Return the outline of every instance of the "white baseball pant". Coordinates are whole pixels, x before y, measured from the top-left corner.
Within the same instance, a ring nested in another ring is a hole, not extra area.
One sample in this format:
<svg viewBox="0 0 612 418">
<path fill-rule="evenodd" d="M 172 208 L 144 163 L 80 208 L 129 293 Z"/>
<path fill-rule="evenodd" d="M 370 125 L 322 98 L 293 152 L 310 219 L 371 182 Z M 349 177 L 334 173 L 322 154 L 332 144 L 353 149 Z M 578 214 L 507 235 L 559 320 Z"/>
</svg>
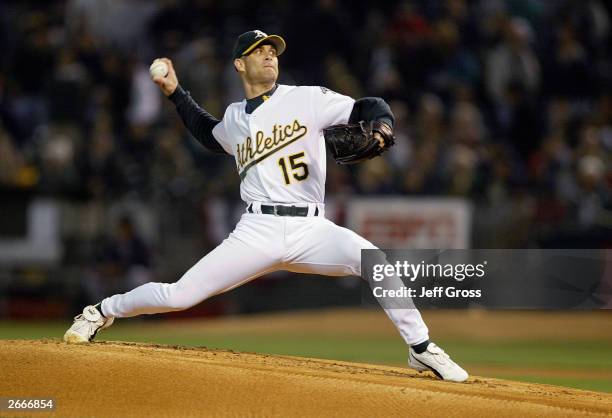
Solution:
<svg viewBox="0 0 612 418">
<path fill-rule="evenodd" d="M 232 233 L 217 247 L 196 263 L 176 283 L 147 283 L 126 293 L 112 296 L 103 300 L 101 306 L 104 316 L 117 318 L 185 310 L 213 296 L 230 290 L 267 273 L 279 270 L 334 276 L 361 275 L 361 249 L 376 248 L 373 244 L 352 231 L 337 225 L 322 216 L 312 216 L 311 209 L 308 217 L 285 217 L 253 213 L 245 213 Z M 384 309 L 404 339 L 409 346 L 428 340 L 428 329 L 417 309 Z"/>
</svg>

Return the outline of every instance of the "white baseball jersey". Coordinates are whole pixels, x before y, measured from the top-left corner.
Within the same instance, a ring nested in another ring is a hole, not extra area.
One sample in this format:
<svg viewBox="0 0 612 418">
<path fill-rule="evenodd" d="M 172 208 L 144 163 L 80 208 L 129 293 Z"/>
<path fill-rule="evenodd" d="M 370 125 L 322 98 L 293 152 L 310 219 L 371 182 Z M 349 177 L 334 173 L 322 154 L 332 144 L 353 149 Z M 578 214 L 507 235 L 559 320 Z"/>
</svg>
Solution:
<svg viewBox="0 0 612 418">
<path fill-rule="evenodd" d="M 213 130 L 214 137 L 229 154 L 234 155 L 238 172 L 241 179 L 241 198 L 246 202 L 258 201 L 263 202 L 292 203 L 307 202 L 324 203 L 326 168 L 326 149 L 322 129 L 335 124 L 347 123 L 354 104 L 354 99 L 321 87 L 279 85 L 273 95 L 261 104 L 250 114 L 245 113 L 246 100 L 232 104 L 228 107 L 222 120 Z"/>
</svg>

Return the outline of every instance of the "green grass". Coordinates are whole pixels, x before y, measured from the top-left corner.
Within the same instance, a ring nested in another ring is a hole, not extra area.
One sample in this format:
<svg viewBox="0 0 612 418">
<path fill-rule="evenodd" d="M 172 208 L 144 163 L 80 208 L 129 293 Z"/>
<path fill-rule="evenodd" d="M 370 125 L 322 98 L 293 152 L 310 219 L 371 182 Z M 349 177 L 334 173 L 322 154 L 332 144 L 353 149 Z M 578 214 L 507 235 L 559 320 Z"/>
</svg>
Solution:
<svg viewBox="0 0 612 418">
<path fill-rule="evenodd" d="M 328 337 L 305 337 L 269 335 L 258 336 L 238 335 L 228 335 L 224 336 L 210 336 L 198 338 L 185 338 L 180 340 L 179 345 L 204 346 L 209 348 L 228 349 L 239 351 L 310 357 L 360 362 L 370 362 L 392 364 L 402 364 L 406 361 L 407 352 L 405 346 L 396 338 L 389 338 L 373 340 L 366 338 Z M 164 344 L 176 344 L 179 340 L 165 337 L 161 338 L 138 336 L 130 341 L 149 342 L 156 342 Z M 109 333 L 103 338 L 111 340 L 118 338 Z"/>
<path fill-rule="evenodd" d="M 229 334 L 198 332 L 196 328 L 181 328 L 160 327 L 157 323 L 148 321 L 140 322 L 135 321 L 131 324 L 123 323 L 101 333 L 99 340 L 112 340 L 206 347 L 239 351 L 310 357 L 360 362 L 388 364 L 401 366 L 406 364 L 407 349 L 399 337 L 353 337 L 340 334 L 320 336 L 314 335 L 285 335 L 277 333 L 267 335 Z M 530 382 L 544 383 L 598 391 L 612 392 L 612 380 L 598 377 L 585 378 L 538 376 L 536 370 L 577 370 L 581 372 L 612 372 L 612 343 L 597 341 L 568 342 L 562 341 L 482 341 L 437 339 L 438 343 L 459 363 L 468 367 L 507 367 L 522 370 L 533 368 L 535 373 L 522 375 L 506 375 L 501 371 L 493 377 Z M 0 339 L 22 339 L 61 338 L 69 323 L 36 323 L 0 322 Z"/>
<path fill-rule="evenodd" d="M 612 371 L 612 343 L 596 341 L 567 342 L 561 341 L 528 341 L 496 342 L 450 341 L 440 340 L 440 345 L 444 344 L 445 350 L 452 352 L 454 357 L 461 358 L 464 362 L 492 366 L 509 366 L 532 367 L 562 369 L 583 369 L 606 370 Z"/>
<path fill-rule="evenodd" d="M 70 323 L 69 321 L 63 322 L 28 322 L 16 321 L 12 322 L 6 321 L 0 321 L 0 339 L 33 339 L 61 337 Z"/>
</svg>

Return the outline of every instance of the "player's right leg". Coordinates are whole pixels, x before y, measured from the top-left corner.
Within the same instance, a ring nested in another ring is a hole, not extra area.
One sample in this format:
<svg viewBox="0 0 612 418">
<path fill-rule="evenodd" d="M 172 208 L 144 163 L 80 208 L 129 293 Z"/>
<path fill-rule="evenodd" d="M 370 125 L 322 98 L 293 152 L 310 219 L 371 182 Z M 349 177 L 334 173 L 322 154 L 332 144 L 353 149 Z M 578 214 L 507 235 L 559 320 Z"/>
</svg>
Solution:
<svg viewBox="0 0 612 418">
<path fill-rule="evenodd" d="M 289 235 L 286 239 L 293 243 L 288 259 L 288 270 L 303 273 L 311 273 L 335 276 L 357 275 L 362 277 L 361 266 L 361 249 L 377 249 L 374 245 L 351 230 L 338 226 L 326 219 L 318 219 L 294 220 L 294 236 Z M 397 328 L 402 337 L 408 345 L 409 357 L 408 363 L 410 367 L 419 371 L 431 370 L 440 378 L 446 380 L 460 382 L 467 380 L 469 374 L 458 365 L 440 348 L 429 340 L 428 329 L 419 312 L 415 307 L 385 307 L 385 312 Z M 400 284 L 399 278 L 388 278 Z M 306 229 L 306 222 L 310 222 L 310 226 Z"/>
<path fill-rule="evenodd" d="M 64 336 L 66 342 L 87 342 L 92 340 L 98 331 L 109 326 L 115 318 L 131 317 L 136 315 L 161 313 L 188 309 L 210 297 L 227 291 L 267 273 L 278 269 L 283 253 L 279 236 L 282 236 L 282 223 L 277 217 L 253 214 L 245 214 L 229 237 L 192 267 L 176 283 L 147 283 L 123 294 L 115 295 L 105 299 L 99 305 L 86 307 L 81 315 L 76 317 L 74 323 Z"/>
</svg>

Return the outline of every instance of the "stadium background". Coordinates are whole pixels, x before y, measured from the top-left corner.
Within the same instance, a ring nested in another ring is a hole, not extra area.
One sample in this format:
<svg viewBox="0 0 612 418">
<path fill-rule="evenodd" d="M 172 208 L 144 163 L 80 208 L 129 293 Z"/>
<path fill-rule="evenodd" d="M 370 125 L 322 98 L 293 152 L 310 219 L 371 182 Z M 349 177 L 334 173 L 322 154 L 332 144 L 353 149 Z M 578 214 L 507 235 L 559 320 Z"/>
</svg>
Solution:
<svg viewBox="0 0 612 418">
<path fill-rule="evenodd" d="M 172 282 L 228 234 L 245 206 L 238 199 L 239 181 L 232 158 L 211 155 L 190 138 L 173 109 L 149 80 L 148 65 L 157 56 L 172 57 L 181 83 L 211 114 L 220 117 L 226 105 L 243 97 L 230 61 L 231 49 L 237 34 L 255 28 L 285 36 L 289 48 L 280 61 L 282 83 L 322 85 L 353 97 L 384 96 L 397 116 L 397 146 L 383 157 L 348 169 L 329 163 L 327 185 L 328 217 L 361 233 L 381 246 L 416 248 L 603 248 L 610 245 L 612 222 L 612 113 L 611 8 L 607 2 L 518 0 L 365 2 L 323 0 L 311 3 L 214 1 L 74 0 L 76 1 L 0 2 L 0 222 L 0 338 L 60 337 L 69 320 L 83 305 L 151 280 Z M 360 310 L 358 278 L 332 279 L 277 273 L 215 298 L 187 312 L 161 316 L 165 321 L 131 320 L 111 329 L 104 338 L 212 346 L 244 350 L 403 364 L 406 351 L 393 331 L 377 333 L 379 314 Z M 607 312 L 555 313 L 475 312 L 428 312 L 435 338 L 469 368 L 495 375 L 611 391 L 611 319 Z M 243 328 L 223 322 L 225 315 L 350 306 L 327 316 L 319 312 L 242 318 Z M 309 321 L 330 322 L 329 330 L 299 332 Z M 508 334 L 483 335 L 476 328 L 494 329 L 504 323 Z M 181 316 L 218 318 L 213 321 L 173 322 Z M 371 330 L 362 328 L 363 315 L 373 319 Z M 249 321 L 265 323 L 254 332 Z M 293 325 L 275 327 L 285 319 Z"/>
</svg>

